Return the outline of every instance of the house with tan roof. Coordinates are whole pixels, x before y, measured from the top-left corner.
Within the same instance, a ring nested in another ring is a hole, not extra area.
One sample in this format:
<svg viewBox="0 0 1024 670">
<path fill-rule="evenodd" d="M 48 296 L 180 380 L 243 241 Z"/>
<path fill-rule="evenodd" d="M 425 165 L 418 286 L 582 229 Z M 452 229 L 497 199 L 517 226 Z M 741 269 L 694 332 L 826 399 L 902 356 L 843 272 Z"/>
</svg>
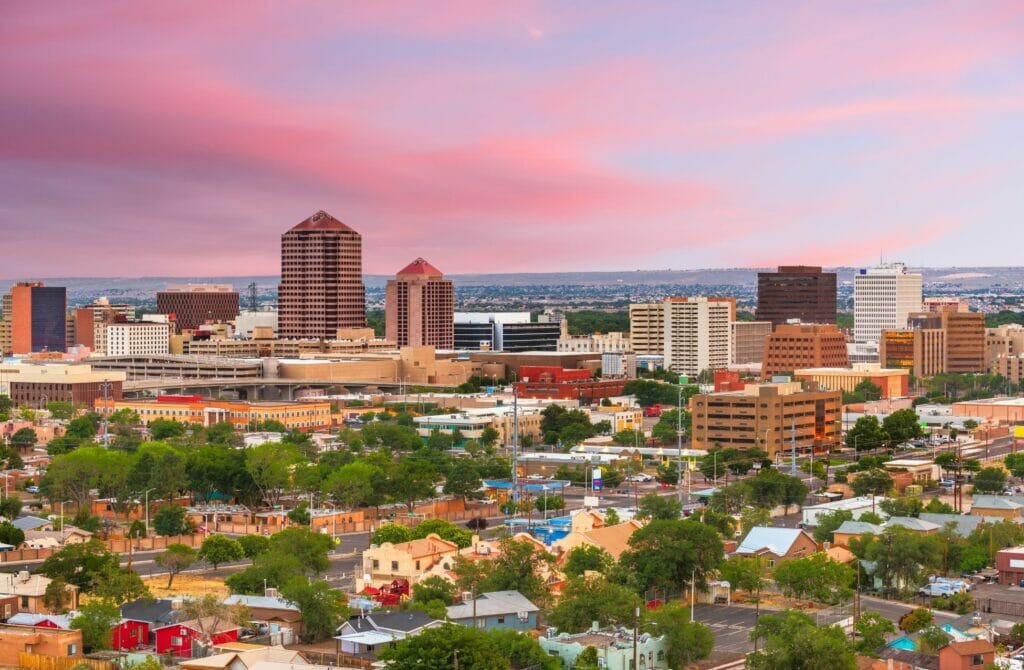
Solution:
<svg viewBox="0 0 1024 670">
<path fill-rule="evenodd" d="M 563 538 L 552 543 L 552 549 L 562 560 L 573 549 L 579 546 L 596 546 L 607 552 L 616 560 L 629 548 L 629 541 L 632 536 L 643 524 L 636 520 L 632 520 L 610 526 L 597 527 L 584 531 L 574 530 Z"/>
<path fill-rule="evenodd" d="M 53 614 L 44 602 L 44 596 L 47 588 L 53 580 L 40 574 L 31 574 L 26 571 L 20 571 L 16 573 L 0 573 L 0 598 L 12 596 L 17 599 L 17 612 L 24 612 L 36 614 Z M 68 605 L 69 609 L 78 609 L 78 586 L 67 585 L 67 589 L 71 597 Z"/>
<path fill-rule="evenodd" d="M 280 646 L 270 646 L 252 650 L 237 652 L 227 652 L 205 657 L 182 661 L 179 665 L 186 670 L 253 670 L 257 664 L 264 663 L 295 665 L 307 665 L 306 659 L 297 651 L 290 650 Z"/>
<path fill-rule="evenodd" d="M 363 552 L 362 576 L 357 581 L 357 592 L 362 592 L 367 586 L 378 586 L 397 580 L 407 580 L 411 586 L 438 565 L 446 571 L 451 569 L 459 550 L 459 546 L 433 533 L 424 538 L 397 544 L 387 543 L 372 545 Z"/>
</svg>

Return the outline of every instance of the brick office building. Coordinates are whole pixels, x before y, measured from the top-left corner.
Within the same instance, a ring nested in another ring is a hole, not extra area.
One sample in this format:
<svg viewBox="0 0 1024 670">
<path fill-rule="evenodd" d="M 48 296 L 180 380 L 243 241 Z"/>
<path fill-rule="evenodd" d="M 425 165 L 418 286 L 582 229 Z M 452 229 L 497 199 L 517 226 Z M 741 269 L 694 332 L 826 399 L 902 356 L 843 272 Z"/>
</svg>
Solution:
<svg viewBox="0 0 1024 670">
<path fill-rule="evenodd" d="M 835 273 L 823 272 L 821 267 L 807 266 L 780 266 L 776 272 L 758 272 L 758 301 L 754 317 L 759 321 L 770 321 L 775 327 L 794 319 L 804 323 L 835 324 L 837 316 L 837 281 Z"/>
<path fill-rule="evenodd" d="M 365 327 L 365 289 L 362 278 L 362 257 L 361 234 L 322 210 L 283 233 L 281 245 L 281 279 L 278 292 L 278 335 L 283 338 L 317 338 L 334 339 L 339 328 Z"/>
<path fill-rule="evenodd" d="M 65 287 L 48 287 L 40 282 L 18 282 L 0 300 L 0 353 L 11 354 L 27 354 L 37 352 L 66 352 L 67 334 L 67 303 Z"/>
<path fill-rule="evenodd" d="M 440 271 L 422 258 L 418 258 L 396 274 L 396 278 L 388 281 L 385 290 L 385 338 L 402 346 L 432 346 L 438 349 L 454 349 L 454 290 L 452 282 L 444 278 Z"/>
<path fill-rule="evenodd" d="M 232 320 L 239 315 L 239 295 L 230 285 L 192 284 L 178 285 L 170 284 L 157 295 L 157 313 L 175 316 L 176 330 L 179 334 L 185 330 L 193 330 L 208 322 L 219 322 Z"/>
<path fill-rule="evenodd" d="M 809 324 L 784 324 L 777 327 L 773 333 L 765 338 L 765 347 L 762 365 L 762 377 L 769 378 L 774 375 L 793 373 L 795 369 L 812 368 L 838 368 L 847 367 L 849 362 L 845 336 L 835 325 Z"/>
</svg>

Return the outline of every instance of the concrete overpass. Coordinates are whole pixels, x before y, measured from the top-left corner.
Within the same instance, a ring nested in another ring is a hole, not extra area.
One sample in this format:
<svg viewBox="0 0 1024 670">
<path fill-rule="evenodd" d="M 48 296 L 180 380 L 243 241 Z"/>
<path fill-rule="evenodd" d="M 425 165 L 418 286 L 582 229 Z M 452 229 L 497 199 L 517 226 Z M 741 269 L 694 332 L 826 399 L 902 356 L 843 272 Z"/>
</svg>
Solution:
<svg viewBox="0 0 1024 670">
<path fill-rule="evenodd" d="M 393 381 L 342 380 L 330 379 L 291 379 L 275 378 L 209 379 L 161 378 L 129 381 L 123 384 L 123 395 L 127 398 L 142 398 L 165 394 L 195 395 L 214 398 L 227 394 L 246 400 L 293 400 L 301 391 L 316 390 L 328 395 L 352 393 L 377 392 L 395 393 L 401 391 L 405 384 Z M 439 385 L 417 384 L 418 387 L 445 388 Z"/>
</svg>

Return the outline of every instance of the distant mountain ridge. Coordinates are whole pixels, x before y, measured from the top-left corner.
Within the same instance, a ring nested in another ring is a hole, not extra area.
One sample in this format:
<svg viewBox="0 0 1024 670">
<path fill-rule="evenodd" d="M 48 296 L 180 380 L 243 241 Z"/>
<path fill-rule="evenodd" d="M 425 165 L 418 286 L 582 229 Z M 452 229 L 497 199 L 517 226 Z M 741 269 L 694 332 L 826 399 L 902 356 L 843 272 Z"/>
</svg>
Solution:
<svg viewBox="0 0 1024 670">
<path fill-rule="evenodd" d="M 448 274 L 458 287 L 568 286 L 594 287 L 649 286 L 729 286 L 756 287 L 756 274 L 769 268 L 711 268 L 707 269 L 525 273 Z M 255 282 L 261 295 L 276 293 L 278 276 L 256 275 L 248 276 L 173 277 L 166 276 L 144 277 L 76 277 L 26 278 L 0 280 L 0 290 L 15 281 L 30 279 L 43 281 L 48 284 L 68 287 L 70 300 L 102 295 L 115 299 L 119 297 L 134 298 L 152 297 L 168 283 L 227 283 L 243 294 L 250 283 Z M 953 267 L 949 268 L 913 268 L 923 273 L 925 284 L 952 289 L 959 287 L 965 290 L 983 290 L 989 288 L 1024 291 L 1024 267 Z M 364 275 L 364 281 L 370 290 L 381 290 L 391 275 Z M 840 284 L 851 282 L 857 269 L 852 267 L 826 268 L 838 273 Z"/>
</svg>

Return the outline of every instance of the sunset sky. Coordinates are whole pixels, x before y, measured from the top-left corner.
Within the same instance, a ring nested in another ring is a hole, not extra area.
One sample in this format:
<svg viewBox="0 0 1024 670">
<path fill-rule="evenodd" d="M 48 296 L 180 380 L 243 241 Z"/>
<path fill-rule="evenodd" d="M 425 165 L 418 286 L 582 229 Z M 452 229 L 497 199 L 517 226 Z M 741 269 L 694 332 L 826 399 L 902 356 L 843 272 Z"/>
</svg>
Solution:
<svg viewBox="0 0 1024 670">
<path fill-rule="evenodd" d="M 1021 265 L 1024 216 L 1024 2 L 1004 2 L 494 2 L 477 0 L 321 2 L 49 2 L 6 0 L 0 15 L 0 277 L 277 274 L 280 233 L 321 208 L 363 233 L 365 271 L 387 275 L 421 255 L 447 273 L 767 266 L 782 263 L 857 265 L 884 257 L 917 265 Z"/>
</svg>

